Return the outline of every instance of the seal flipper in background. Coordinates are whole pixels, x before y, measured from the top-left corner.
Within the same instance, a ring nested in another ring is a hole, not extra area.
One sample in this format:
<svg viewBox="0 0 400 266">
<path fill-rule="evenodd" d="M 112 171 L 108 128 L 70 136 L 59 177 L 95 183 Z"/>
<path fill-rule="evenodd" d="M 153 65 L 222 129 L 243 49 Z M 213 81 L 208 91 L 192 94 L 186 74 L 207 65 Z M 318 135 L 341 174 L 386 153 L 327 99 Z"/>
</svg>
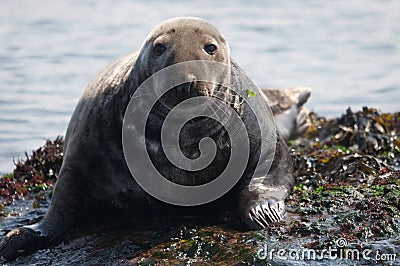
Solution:
<svg viewBox="0 0 400 266">
<path fill-rule="evenodd" d="M 273 113 L 278 131 L 283 139 L 287 141 L 302 136 L 307 130 L 310 124 L 308 112 L 304 105 L 310 96 L 311 88 L 307 87 L 295 87 L 297 88 L 281 89 L 262 89 L 262 91 L 266 97 Z"/>
<path fill-rule="evenodd" d="M 45 248 L 59 243 L 64 235 L 75 223 L 81 215 L 81 210 L 84 209 L 83 204 L 84 200 L 78 182 L 71 182 L 71 174 L 66 171 L 61 171 L 53 194 L 58 196 L 52 198 L 50 207 L 44 218 L 37 223 L 30 225 L 14 229 L 5 236 L 0 246 L 0 257 L 7 261 L 12 260 L 21 255 L 26 255 L 32 253 L 37 250 Z"/>
</svg>

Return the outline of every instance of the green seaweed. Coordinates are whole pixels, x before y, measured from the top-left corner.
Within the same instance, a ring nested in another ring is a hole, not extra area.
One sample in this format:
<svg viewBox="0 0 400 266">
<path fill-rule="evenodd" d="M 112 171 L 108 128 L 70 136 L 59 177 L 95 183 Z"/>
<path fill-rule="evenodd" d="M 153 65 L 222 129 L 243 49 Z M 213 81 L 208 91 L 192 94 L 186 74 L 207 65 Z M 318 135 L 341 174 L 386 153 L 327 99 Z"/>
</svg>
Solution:
<svg viewBox="0 0 400 266">
<path fill-rule="evenodd" d="M 256 96 L 256 93 L 253 91 L 249 89 L 246 89 L 246 94 L 248 98 Z"/>
<path fill-rule="evenodd" d="M 5 174 L 1 177 L 4 179 L 7 179 L 15 177 L 14 176 L 14 174 L 12 173 L 7 173 L 9 174 Z"/>
</svg>

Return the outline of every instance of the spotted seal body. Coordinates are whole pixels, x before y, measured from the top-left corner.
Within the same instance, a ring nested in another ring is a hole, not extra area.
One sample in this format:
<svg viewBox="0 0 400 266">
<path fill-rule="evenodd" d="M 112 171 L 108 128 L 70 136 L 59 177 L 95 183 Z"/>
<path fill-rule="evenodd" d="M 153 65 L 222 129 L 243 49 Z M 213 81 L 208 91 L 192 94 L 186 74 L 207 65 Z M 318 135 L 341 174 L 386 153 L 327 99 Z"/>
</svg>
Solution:
<svg viewBox="0 0 400 266">
<path fill-rule="evenodd" d="M 140 51 L 129 54 L 115 61 L 98 74 L 85 90 L 72 116 L 66 133 L 63 162 L 54 191 L 50 208 L 44 218 L 38 223 L 13 230 L 5 238 L 0 246 L 1 255 L 8 261 L 21 254 L 31 252 L 59 242 L 67 231 L 76 224 L 88 209 L 95 210 L 97 205 L 105 203 L 131 213 L 158 215 L 164 211 L 169 212 L 173 207 L 150 196 L 133 179 L 125 161 L 121 138 L 121 132 L 125 111 L 132 95 L 141 83 L 157 71 L 177 63 L 192 60 L 209 60 L 226 64 L 234 68 L 239 66 L 230 58 L 228 44 L 216 28 L 205 20 L 194 18 L 176 18 L 165 22 L 156 27 L 149 35 Z M 173 181 L 185 185 L 196 185 L 209 182 L 222 170 L 228 159 L 230 144 L 223 127 L 211 121 L 200 118 L 187 125 L 181 134 L 182 151 L 189 159 L 198 156 L 198 139 L 208 135 L 213 138 L 219 148 L 219 153 L 211 166 L 203 171 L 190 173 L 174 168 L 162 154 L 159 133 L 162 122 L 169 108 L 188 98 L 198 96 L 212 97 L 219 94 L 222 98 L 236 108 L 245 122 L 250 136 L 250 159 L 246 169 L 238 185 L 220 199 L 201 208 L 222 208 L 228 202 L 234 205 L 239 215 L 249 228 L 261 228 L 280 220 L 284 212 L 284 201 L 293 188 L 292 163 L 285 143 L 278 135 L 272 165 L 261 186 L 250 192 L 248 185 L 256 163 L 264 158 L 259 158 L 260 141 L 258 131 L 253 133 L 256 123 L 248 108 L 239 104 L 234 96 L 217 85 L 225 75 L 230 75 L 229 69 L 227 73 L 210 73 L 210 82 L 199 81 L 183 71 L 181 75 L 189 75 L 192 81 L 175 87 L 163 96 L 150 114 L 146 134 L 146 143 L 150 156 L 160 171 Z M 177 208 L 182 214 L 197 207 Z M 260 96 L 260 101 L 266 100 Z"/>
</svg>

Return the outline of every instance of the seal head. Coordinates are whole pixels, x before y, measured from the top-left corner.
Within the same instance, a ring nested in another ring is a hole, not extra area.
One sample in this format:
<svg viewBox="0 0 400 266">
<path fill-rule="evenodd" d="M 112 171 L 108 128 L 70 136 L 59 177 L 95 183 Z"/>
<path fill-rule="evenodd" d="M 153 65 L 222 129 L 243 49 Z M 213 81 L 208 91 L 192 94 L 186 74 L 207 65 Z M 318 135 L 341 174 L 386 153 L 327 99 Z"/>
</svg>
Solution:
<svg viewBox="0 0 400 266">
<path fill-rule="evenodd" d="M 199 18 L 182 17 L 168 20 L 155 27 L 149 34 L 140 51 L 133 74 L 140 84 L 150 76 L 160 70 L 173 65 L 187 61 L 202 60 L 212 61 L 226 64 L 226 68 L 224 72 L 216 73 L 211 69 L 203 68 L 202 71 L 208 71 L 207 76 L 211 78 L 207 81 L 198 80 L 195 74 L 190 70 L 183 67 L 177 72 L 177 75 L 182 75 L 182 79 L 191 81 L 177 86 L 172 89 L 159 100 L 166 108 L 170 109 L 178 103 L 191 97 L 202 96 L 212 97 L 218 85 L 222 83 L 229 76 L 230 66 L 230 52 L 227 42 L 221 33 L 211 24 L 207 21 Z M 199 69 L 201 69 L 201 61 L 199 61 Z M 155 84 L 155 87 L 163 85 L 161 84 Z"/>
</svg>

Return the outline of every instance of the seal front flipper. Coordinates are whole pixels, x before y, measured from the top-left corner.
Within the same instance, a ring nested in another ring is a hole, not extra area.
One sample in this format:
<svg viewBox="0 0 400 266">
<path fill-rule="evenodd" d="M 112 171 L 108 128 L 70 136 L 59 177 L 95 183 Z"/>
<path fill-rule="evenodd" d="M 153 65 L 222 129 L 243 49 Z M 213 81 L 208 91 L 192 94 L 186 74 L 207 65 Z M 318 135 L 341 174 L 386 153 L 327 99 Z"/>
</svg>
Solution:
<svg viewBox="0 0 400 266">
<path fill-rule="evenodd" d="M 284 201 L 293 189 L 294 183 L 292 161 L 286 145 L 282 138 L 278 136 L 277 141 L 275 154 L 273 162 L 269 171 L 262 183 L 257 186 L 254 190 L 250 190 L 247 186 L 242 188 L 239 194 L 238 211 L 242 219 L 250 229 L 258 229 L 270 226 L 274 223 L 279 222 L 283 217 L 285 213 L 285 206 Z"/>
<path fill-rule="evenodd" d="M 243 221 L 245 222 L 249 229 L 260 229 L 268 227 L 282 220 L 284 216 L 286 211 L 285 209 L 284 198 L 279 199 L 274 197 L 273 193 L 269 194 L 263 193 L 259 190 L 260 191 L 249 191 L 243 190 L 239 197 L 239 200 L 243 200 L 239 204 L 239 213 Z M 259 194 L 259 196 L 252 198 L 249 194 Z"/>
<path fill-rule="evenodd" d="M 12 260 L 21 255 L 26 255 L 32 253 L 37 250 L 45 248 L 58 243 L 67 230 L 71 228 L 81 214 L 83 198 L 82 198 L 79 187 L 73 182 L 72 177 L 67 171 L 61 171 L 56 185 L 54 191 L 50 208 L 42 220 L 35 224 L 22 227 L 10 231 L 4 238 L 0 245 L 0 257 L 7 261 Z"/>
<path fill-rule="evenodd" d="M 248 212 L 250 221 L 254 222 L 249 225 L 257 225 L 263 228 L 270 226 L 271 224 L 279 222 L 283 217 L 285 213 L 285 206 L 282 200 L 279 201 L 274 199 L 270 199 L 266 200 L 262 200 L 258 203 L 256 203 L 252 206 Z"/>
</svg>

